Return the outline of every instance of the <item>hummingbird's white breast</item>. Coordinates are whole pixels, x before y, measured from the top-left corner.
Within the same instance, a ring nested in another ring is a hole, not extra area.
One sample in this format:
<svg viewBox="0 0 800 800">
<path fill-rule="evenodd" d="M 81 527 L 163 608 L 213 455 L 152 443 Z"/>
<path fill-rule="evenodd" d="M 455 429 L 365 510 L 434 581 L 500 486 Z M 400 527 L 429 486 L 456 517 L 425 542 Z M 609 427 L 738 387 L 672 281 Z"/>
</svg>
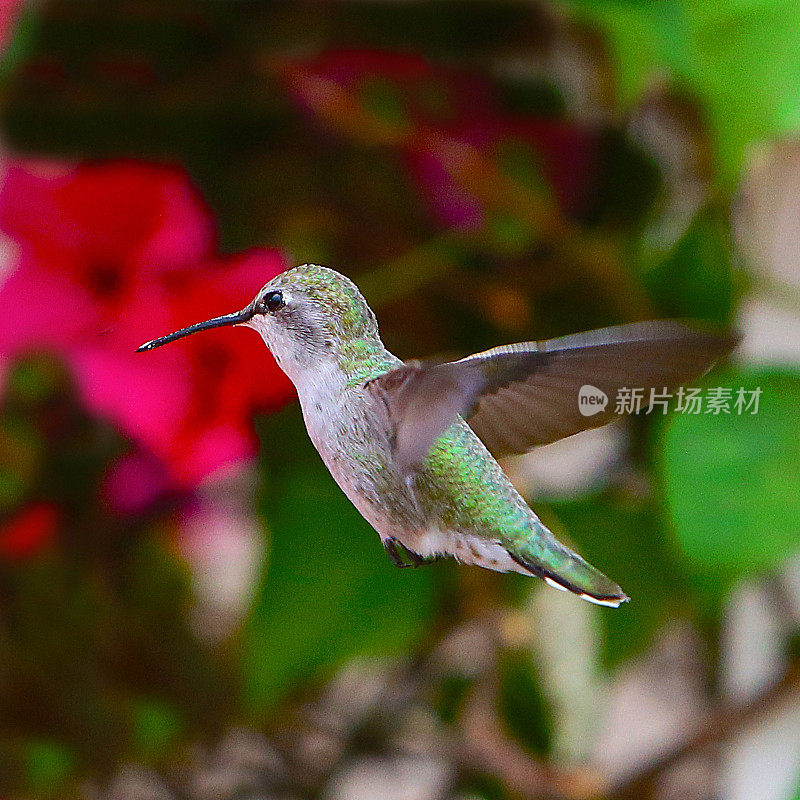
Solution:
<svg viewBox="0 0 800 800">
<path fill-rule="evenodd" d="M 348 388 L 345 375 L 334 364 L 305 372 L 296 386 L 309 437 L 337 483 L 358 510 L 380 535 L 381 539 L 394 538 L 419 555 L 425 557 L 449 555 L 462 562 L 500 571 L 527 572 L 508 555 L 501 543 L 466 532 L 448 530 L 424 512 L 418 499 L 414 477 L 404 474 L 394 465 L 386 429 L 379 424 L 379 416 L 372 407 L 373 397 L 361 388 Z M 376 473 L 376 464 L 385 465 L 378 480 Z"/>
<path fill-rule="evenodd" d="M 417 504 L 413 484 L 396 469 L 393 463 L 387 427 L 373 406 L 373 398 L 361 387 L 348 387 L 347 376 L 335 362 L 326 362 L 302 372 L 295 384 L 309 437 L 335 481 L 350 500 L 383 539 L 401 534 L 407 527 L 418 528 L 423 524 L 423 516 Z"/>
</svg>

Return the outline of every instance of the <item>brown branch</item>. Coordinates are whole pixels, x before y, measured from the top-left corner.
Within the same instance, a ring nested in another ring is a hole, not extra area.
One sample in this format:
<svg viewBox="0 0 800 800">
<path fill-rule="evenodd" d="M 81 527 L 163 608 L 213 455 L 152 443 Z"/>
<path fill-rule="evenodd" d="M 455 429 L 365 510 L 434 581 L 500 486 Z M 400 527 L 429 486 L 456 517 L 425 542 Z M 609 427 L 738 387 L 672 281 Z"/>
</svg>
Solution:
<svg viewBox="0 0 800 800">
<path fill-rule="evenodd" d="M 800 661 L 793 661 L 783 679 L 745 704 L 724 706 L 713 712 L 705 722 L 686 740 L 663 754 L 639 773 L 609 790 L 607 795 L 614 800 L 641 800 L 647 796 L 654 780 L 664 771 L 689 756 L 703 751 L 724 741 L 745 727 L 764 717 L 777 706 L 794 695 L 800 696 Z"/>
<path fill-rule="evenodd" d="M 495 701 L 496 688 L 487 683 L 477 686 L 470 698 L 461 718 L 460 736 L 455 742 L 454 760 L 464 768 L 482 771 L 500 778 L 511 791 L 523 797 L 539 800 L 580 800 L 601 795 L 605 781 L 600 773 L 587 766 L 561 767 L 539 761 L 524 750 L 506 735 L 499 722 Z"/>
</svg>

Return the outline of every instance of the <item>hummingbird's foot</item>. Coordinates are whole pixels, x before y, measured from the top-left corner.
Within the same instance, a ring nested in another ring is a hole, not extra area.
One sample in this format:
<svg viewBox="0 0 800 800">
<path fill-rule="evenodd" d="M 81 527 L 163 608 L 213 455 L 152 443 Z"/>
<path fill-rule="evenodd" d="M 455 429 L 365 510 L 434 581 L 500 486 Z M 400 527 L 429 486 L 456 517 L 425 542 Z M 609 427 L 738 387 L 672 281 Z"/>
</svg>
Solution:
<svg viewBox="0 0 800 800">
<path fill-rule="evenodd" d="M 393 538 L 389 538 L 383 541 L 383 545 L 393 565 L 399 568 L 418 567 L 426 563 L 426 560 L 414 552 L 405 547 Z M 397 547 L 402 548 L 402 552 L 407 555 L 411 563 L 406 562 Z"/>
<path fill-rule="evenodd" d="M 415 552 L 405 547 L 404 546 L 404 550 L 410 559 L 414 568 L 416 568 L 429 563 L 428 559 L 424 558 Z"/>
<path fill-rule="evenodd" d="M 393 565 L 399 568 L 403 568 L 411 566 L 411 564 L 406 563 L 398 551 L 396 539 L 388 538 L 383 541 L 384 548 L 389 557 L 389 558 Z"/>
</svg>

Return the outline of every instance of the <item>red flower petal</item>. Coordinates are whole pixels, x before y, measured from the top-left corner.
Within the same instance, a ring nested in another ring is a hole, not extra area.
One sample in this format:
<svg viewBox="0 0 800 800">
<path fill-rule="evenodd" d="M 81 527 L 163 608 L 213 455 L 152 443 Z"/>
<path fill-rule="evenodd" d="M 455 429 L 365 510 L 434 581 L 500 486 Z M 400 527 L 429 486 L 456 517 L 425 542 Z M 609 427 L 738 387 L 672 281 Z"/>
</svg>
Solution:
<svg viewBox="0 0 800 800">
<path fill-rule="evenodd" d="M 39 502 L 27 507 L 0 527 L 0 557 L 9 560 L 23 560 L 29 558 L 42 550 L 54 541 L 59 522 L 59 511 L 52 503 Z"/>
<path fill-rule="evenodd" d="M 101 327 L 101 319 L 97 309 L 85 292 L 75 286 L 56 264 L 45 265 L 27 255 L 17 259 L 10 272 L 0 287 L 0 352 L 4 356 L 14 356 L 26 350 L 45 346 L 58 352 L 64 352 L 91 331 L 97 336 Z"/>
<path fill-rule="evenodd" d="M 213 225 L 207 210 L 182 171 L 173 167 L 128 161 L 88 162 L 67 170 L 54 168 L 51 164 L 23 161 L 12 166 L 8 171 L 0 198 L 0 227 L 17 241 L 27 245 L 40 255 L 76 256 L 78 269 L 87 270 L 106 265 L 119 269 L 132 262 L 145 267 L 152 265 L 156 272 L 185 266 L 205 256 L 214 240 Z"/>
</svg>

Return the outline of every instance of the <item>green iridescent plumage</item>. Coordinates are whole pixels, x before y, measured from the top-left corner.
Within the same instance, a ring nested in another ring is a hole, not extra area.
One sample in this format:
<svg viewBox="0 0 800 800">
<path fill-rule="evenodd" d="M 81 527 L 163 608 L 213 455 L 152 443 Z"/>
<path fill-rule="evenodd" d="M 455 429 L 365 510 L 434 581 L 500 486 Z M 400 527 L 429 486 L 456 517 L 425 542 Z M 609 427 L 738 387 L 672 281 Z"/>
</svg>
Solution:
<svg viewBox="0 0 800 800">
<path fill-rule="evenodd" d="M 417 480 L 424 488 L 423 495 L 432 499 L 431 512 L 438 510 L 445 525 L 456 530 L 469 530 L 486 539 L 499 541 L 515 559 L 542 577 L 548 576 L 575 592 L 588 594 L 596 598 L 627 598 L 616 584 L 556 539 L 526 504 L 496 461 L 465 422 L 460 421 L 449 429 L 433 447 Z"/>
</svg>

